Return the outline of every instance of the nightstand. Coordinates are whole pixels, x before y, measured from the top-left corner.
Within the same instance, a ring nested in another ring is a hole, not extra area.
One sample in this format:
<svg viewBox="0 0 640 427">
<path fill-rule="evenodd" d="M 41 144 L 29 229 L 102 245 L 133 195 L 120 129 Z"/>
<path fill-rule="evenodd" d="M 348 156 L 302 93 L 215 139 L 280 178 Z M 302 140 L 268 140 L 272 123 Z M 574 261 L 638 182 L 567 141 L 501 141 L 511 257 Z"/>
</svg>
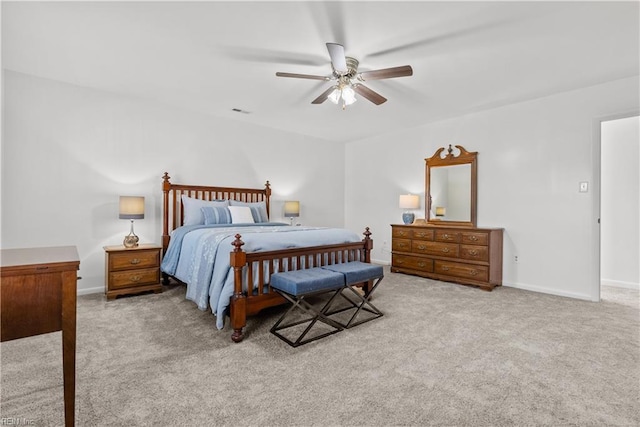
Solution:
<svg viewBox="0 0 640 427">
<path fill-rule="evenodd" d="M 134 294 L 146 291 L 162 292 L 163 288 L 160 282 L 160 256 L 162 247 L 154 244 L 141 244 L 135 248 L 126 248 L 121 245 L 104 247 L 105 253 L 105 293 L 109 301 L 120 295 Z"/>
</svg>

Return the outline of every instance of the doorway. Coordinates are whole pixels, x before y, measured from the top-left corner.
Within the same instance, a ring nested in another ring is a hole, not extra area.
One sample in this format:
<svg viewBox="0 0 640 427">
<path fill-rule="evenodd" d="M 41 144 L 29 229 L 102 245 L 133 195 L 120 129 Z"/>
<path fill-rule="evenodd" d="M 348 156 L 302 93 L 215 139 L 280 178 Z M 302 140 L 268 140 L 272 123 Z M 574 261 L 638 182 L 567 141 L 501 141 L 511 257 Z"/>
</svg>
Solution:
<svg viewBox="0 0 640 427">
<path fill-rule="evenodd" d="M 640 183 L 640 115 L 600 121 L 600 270 L 600 298 L 604 300 L 637 301 L 640 284 L 640 214 L 639 205 Z"/>
</svg>

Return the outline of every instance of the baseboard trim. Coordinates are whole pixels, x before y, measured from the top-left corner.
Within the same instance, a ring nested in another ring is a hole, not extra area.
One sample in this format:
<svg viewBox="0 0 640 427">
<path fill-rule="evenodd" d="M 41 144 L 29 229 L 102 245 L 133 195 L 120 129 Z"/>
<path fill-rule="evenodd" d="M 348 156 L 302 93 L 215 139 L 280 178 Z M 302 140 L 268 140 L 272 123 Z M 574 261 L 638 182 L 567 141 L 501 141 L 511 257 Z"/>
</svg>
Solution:
<svg viewBox="0 0 640 427">
<path fill-rule="evenodd" d="M 371 263 L 388 266 L 388 265 L 392 264 L 388 261 L 375 259 L 371 259 Z"/>
<path fill-rule="evenodd" d="M 560 291 L 556 289 L 549 288 L 533 285 L 524 284 L 520 283 L 511 283 L 503 282 L 503 286 L 515 288 L 523 290 L 546 294 L 577 299 L 589 301 L 600 301 L 592 299 L 590 295 L 586 294 L 572 292 Z"/>
<path fill-rule="evenodd" d="M 104 286 L 99 286 L 101 287 L 87 288 L 78 288 L 77 291 L 77 295 L 87 295 L 91 294 L 104 293 Z"/>
<path fill-rule="evenodd" d="M 640 291 L 640 283 L 637 283 L 621 281 L 606 279 L 602 279 L 601 281 L 601 285 L 604 285 L 619 288 L 629 289 L 633 290 Z"/>
</svg>

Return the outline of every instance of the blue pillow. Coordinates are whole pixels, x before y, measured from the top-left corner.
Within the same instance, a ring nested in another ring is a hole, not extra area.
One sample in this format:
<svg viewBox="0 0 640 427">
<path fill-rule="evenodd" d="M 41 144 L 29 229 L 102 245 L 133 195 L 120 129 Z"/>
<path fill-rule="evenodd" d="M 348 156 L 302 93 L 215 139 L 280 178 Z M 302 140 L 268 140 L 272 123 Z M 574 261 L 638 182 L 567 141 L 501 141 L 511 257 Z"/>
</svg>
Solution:
<svg viewBox="0 0 640 427">
<path fill-rule="evenodd" d="M 261 207 L 254 206 L 250 206 L 251 212 L 255 223 L 259 223 L 268 222 L 268 218 L 266 212 L 266 208 L 259 206 Z"/>
<path fill-rule="evenodd" d="M 231 214 L 228 207 L 214 207 L 209 206 L 205 207 L 202 207 L 201 210 L 204 217 L 204 225 L 215 224 L 231 224 L 232 222 Z"/>
</svg>

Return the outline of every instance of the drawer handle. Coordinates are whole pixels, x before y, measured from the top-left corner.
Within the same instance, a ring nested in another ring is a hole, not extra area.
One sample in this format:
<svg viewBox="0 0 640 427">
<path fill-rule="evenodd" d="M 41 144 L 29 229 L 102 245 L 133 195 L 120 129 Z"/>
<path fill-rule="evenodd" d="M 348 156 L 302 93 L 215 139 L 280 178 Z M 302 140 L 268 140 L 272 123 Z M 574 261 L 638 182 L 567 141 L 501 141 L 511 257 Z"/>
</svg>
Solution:
<svg viewBox="0 0 640 427">
<path fill-rule="evenodd" d="M 136 265 L 140 263 L 142 261 L 139 259 L 135 258 L 130 261 L 131 264 Z"/>
<path fill-rule="evenodd" d="M 399 233 L 398 231 L 398 235 L 402 236 L 406 236 L 407 234 L 408 233 L 404 231 L 400 231 Z"/>
<path fill-rule="evenodd" d="M 449 267 L 447 266 L 442 266 L 442 270 L 445 271 L 449 271 Z"/>
<path fill-rule="evenodd" d="M 398 243 L 398 246 L 401 247 L 401 248 L 406 246 L 406 244 L 402 242 Z"/>
<path fill-rule="evenodd" d="M 130 279 L 131 282 L 139 282 L 142 278 L 142 276 L 138 275 L 134 276 L 131 276 Z"/>
<path fill-rule="evenodd" d="M 424 245 L 418 245 L 418 249 L 421 250 L 425 250 L 426 248 L 426 246 Z"/>
<path fill-rule="evenodd" d="M 471 270 L 470 273 L 472 276 L 476 276 L 478 273 L 478 271 L 476 270 Z"/>
<path fill-rule="evenodd" d="M 417 237 L 425 237 L 426 235 L 426 233 L 422 232 L 418 232 L 420 233 L 416 233 Z"/>
<path fill-rule="evenodd" d="M 474 235 L 472 235 L 468 238 L 473 241 L 477 241 L 478 239 L 478 237 Z"/>
<path fill-rule="evenodd" d="M 476 250 L 471 250 L 468 252 L 470 256 L 476 256 L 478 255 L 478 251 Z"/>
<path fill-rule="evenodd" d="M 450 252 L 449 248 L 446 247 L 442 249 L 443 254 L 444 253 L 448 253 Z"/>
<path fill-rule="evenodd" d="M 397 264 L 399 265 L 404 263 L 404 261 L 402 260 L 397 260 Z"/>
<path fill-rule="evenodd" d="M 443 234 L 443 239 L 448 240 L 450 239 L 450 236 L 447 234 Z"/>
<path fill-rule="evenodd" d="M 423 262 L 420 262 L 419 261 L 418 266 L 423 268 L 427 265 Z"/>
</svg>

